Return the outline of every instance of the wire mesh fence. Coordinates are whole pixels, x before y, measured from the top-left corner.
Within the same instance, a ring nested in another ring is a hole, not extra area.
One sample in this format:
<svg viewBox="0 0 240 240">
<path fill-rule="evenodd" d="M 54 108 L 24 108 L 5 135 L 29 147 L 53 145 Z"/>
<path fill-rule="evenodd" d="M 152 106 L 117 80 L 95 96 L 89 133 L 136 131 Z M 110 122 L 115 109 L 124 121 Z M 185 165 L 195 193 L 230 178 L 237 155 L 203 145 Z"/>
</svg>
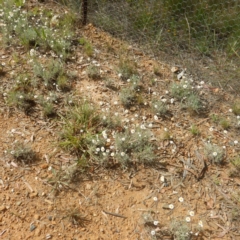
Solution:
<svg viewBox="0 0 240 240">
<path fill-rule="evenodd" d="M 153 46 L 155 50 L 165 50 L 170 51 L 176 48 L 186 50 L 193 49 L 203 54 L 209 55 L 217 51 L 223 51 L 238 56 L 240 47 L 240 1 L 236 0 L 228 0 L 226 1 L 216 0 L 140 0 L 89 0 L 89 20 L 105 30 L 117 36 L 132 40 L 136 42 L 143 43 L 148 47 Z"/>
<path fill-rule="evenodd" d="M 136 43 L 144 49 L 150 52 L 156 56 L 161 56 L 161 59 L 171 60 L 192 65 L 197 64 L 196 59 L 202 59 L 210 65 L 214 62 L 216 63 L 212 68 L 221 71 L 225 68 L 229 70 L 233 79 L 239 76 L 239 69 L 237 65 L 240 59 L 240 0 L 140 0 L 74 0 L 82 7 L 87 1 L 88 7 L 88 22 L 92 23 L 96 26 L 112 34 L 117 37 Z M 225 75 L 222 71 L 221 78 Z M 231 77 L 228 75 L 223 78 Z"/>
</svg>

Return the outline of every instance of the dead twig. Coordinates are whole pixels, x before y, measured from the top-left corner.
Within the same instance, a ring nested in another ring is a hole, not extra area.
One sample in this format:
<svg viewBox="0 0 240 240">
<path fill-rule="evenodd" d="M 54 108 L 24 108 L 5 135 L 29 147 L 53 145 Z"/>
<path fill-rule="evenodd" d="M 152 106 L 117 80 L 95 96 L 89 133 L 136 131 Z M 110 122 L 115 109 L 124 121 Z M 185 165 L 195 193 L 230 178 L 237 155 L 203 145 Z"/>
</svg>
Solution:
<svg viewBox="0 0 240 240">
<path fill-rule="evenodd" d="M 111 215 L 117 217 L 126 219 L 128 217 L 115 213 L 108 212 L 104 210 L 103 209 L 103 213 Z"/>
</svg>

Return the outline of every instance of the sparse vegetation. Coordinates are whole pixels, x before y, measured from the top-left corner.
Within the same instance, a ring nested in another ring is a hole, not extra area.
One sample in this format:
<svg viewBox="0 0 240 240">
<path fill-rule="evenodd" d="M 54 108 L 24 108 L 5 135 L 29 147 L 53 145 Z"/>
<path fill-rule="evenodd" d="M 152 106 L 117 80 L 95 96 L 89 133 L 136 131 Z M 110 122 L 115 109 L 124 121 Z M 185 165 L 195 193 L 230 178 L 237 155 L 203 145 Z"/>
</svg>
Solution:
<svg viewBox="0 0 240 240">
<path fill-rule="evenodd" d="M 220 123 L 221 127 L 225 130 L 228 130 L 230 127 L 230 123 L 227 119 L 223 118 L 224 119 L 221 119 L 219 123 Z"/>
<path fill-rule="evenodd" d="M 199 97 L 196 93 L 191 93 L 187 98 L 185 104 L 186 108 L 191 112 L 189 113 L 197 113 L 199 114 L 203 108 L 202 103 Z"/>
<path fill-rule="evenodd" d="M 192 134 L 192 135 L 196 136 L 200 135 L 200 131 L 198 127 L 196 125 L 192 125 L 190 129 L 190 131 Z"/>
<path fill-rule="evenodd" d="M 73 207 L 71 208 L 70 208 L 66 210 L 66 215 L 62 218 L 68 218 L 70 222 L 74 225 L 82 227 L 85 227 L 87 223 L 91 222 L 86 218 L 86 216 L 80 213 L 80 209 L 76 208 L 77 207 Z"/>
<path fill-rule="evenodd" d="M 122 103 L 125 108 L 129 108 L 135 104 L 136 102 L 136 93 L 130 88 L 123 88 L 120 93 L 120 99 Z"/>
<path fill-rule="evenodd" d="M 223 164 L 224 159 L 225 155 L 224 153 L 224 149 L 214 144 L 208 143 L 206 143 L 204 149 L 205 154 L 208 160 L 212 163 L 219 165 L 219 164 Z"/>
<path fill-rule="evenodd" d="M 170 225 L 170 230 L 172 233 L 174 237 L 174 239 L 179 240 L 190 240 L 191 238 L 190 232 L 191 230 L 187 223 L 183 221 L 173 220 Z"/>
<path fill-rule="evenodd" d="M 96 110 L 90 103 L 83 101 L 78 105 L 69 110 L 66 116 L 67 117 L 63 117 L 64 126 L 61 135 L 61 139 L 59 143 L 60 146 L 80 156 L 85 153 L 88 149 L 90 144 L 91 144 L 92 140 L 97 132 L 97 128 L 100 123 L 100 119 L 98 114 Z"/>
<path fill-rule="evenodd" d="M 156 160 L 156 156 L 154 153 L 154 145 L 150 142 L 150 138 L 151 134 L 149 131 L 145 130 L 138 129 L 135 129 L 131 130 L 127 130 L 123 132 L 118 134 L 115 137 L 115 138 L 116 160 L 124 167 L 128 166 L 130 164 L 138 164 L 136 163 L 145 164 L 152 164 Z"/>
<path fill-rule="evenodd" d="M 168 111 L 167 106 L 165 103 L 159 100 L 153 100 L 152 103 L 152 112 L 158 116 L 161 116 L 162 117 L 166 115 Z"/>
<path fill-rule="evenodd" d="M 182 82 L 178 83 L 180 84 L 174 83 L 170 86 L 170 91 L 172 96 L 177 99 L 182 101 L 190 95 L 191 91 L 189 83 Z"/>
<path fill-rule="evenodd" d="M 125 81 L 131 78 L 133 74 L 134 75 L 137 75 L 137 72 L 136 63 L 133 62 L 126 58 L 124 58 L 120 60 L 119 65 L 119 72 L 121 79 Z"/>
<path fill-rule="evenodd" d="M 92 57 L 94 53 L 94 51 L 93 46 L 89 43 L 91 42 L 89 42 L 84 38 L 80 38 L 79 40 L 79 44 L 83 45 L 84 52 L 88 57 Z"/>
<path fill-rule="evenodd" d="M 233 113 L 236 115 L 240 115 L 240 101 L 239 100 L 235 102 L 232 107 Z"/>
<path fill-rule="evenodd" d="M 94 80 L 99 80 L 101 77 L 100 71 L 99 67 L 98 67 L 94 65 L 90 65 L 87 69 L 87 73 L 88 77 Z"/>
<path fill-rule="evenodd" d="M 14 160 L 20 163 L 25 164 L 29 164 L 33 163 L 37 160 L 37 156 L 34 150 L 32 150 L 32 148 L 26 144 L 22 142 L 16 142 L 11 150 L 8 151 L 12 156 Z"/>
<path fill-rule="evenodd" d="M 197 238 L 223 236 L 239 235 L 239 212 L 240 196 L 237 187 L 240 174 L 239 145 L 238 133 L 240 124 L 238 100 L 229 108 L 229 104 L 219 99 L 232 99 L 236 97 L 199 79 L 198 73 L 192 75 L 186 70 L 182 71 L 181 66 L 171 69 L 171 65 L 163 65 L 138 49 L 134 43 L 130 46 L 90 24 L 83 28 L 75 30 L 75 24 L 79 19 L 68 9 L 53 1 L 41 3 L 21 0 L 0 1 L 1 54 L 0 71 L 1 82 L 0 91 L 0 130 L 1 134 L 0 145 L 6 155 L 1 156 L 3 174 L 0 178 L 1 198 L 0 211 L 3 215 L 3 226 L 13 220 L 18 225 L 0 233 L 6 238 L 18 236 L 20 227 L 23 238 L 30 223 L 26 219 L 31 220 L 30 231 L 38 230 L 35 234 L 44 239 L 51 239 L 53 233 L 59 232 L 59 238 L 90 238 L 98 233 L 100 238 L 110 237 L 113 232 L 121 233 L 121 238 L 138 238 L 189 240 Z M 123 31 L 130 17 L 136 20 L 129 28 L 140 38 L 151 33 L 152 25 L 160 26 L 158 21 L 154 23 L 152 11 L 157 14 L 160 10 L 154 8 L 159 1 L 130 1 L 105 1 L 103 6 L 101 1 L 97 1 L 95 7 L 100 9 L 104 8 L 104 12 L 95 12 L 96 16 L 114 32 Z M 176 38 L 184 49 L 184 26 L 178 9 L 171 8 L 177 1 L 161 3 L 162 9 L 174 12 L 179 18 L 180 29 L 176 24 L 176 19 L 168 18 L 162 29 L 152 35 L 157 43 L 164 42 L 165 34 Z M 188 26 L 188 49 L 197 40 L 192 38 L 196 30 L 206 31 L 209 18 L 205 17 L 205 29 L 194 28 L 189 17 L 189 9 L 184 8 L 184 19 Z M 116 30 L 117 16 L 105 15 L 105 11 L 112 10 L 122 2 L 128 18 L 121 20 L 121 27 Z M 207 44 L 208 39 L 201 39 L 195 47 L 203 54 L 211 54 L 213 48 Z M 227 228 L 213 216 L 216 207 L 218 216 L 229 216 Z M 123 227 L 117 225 L 116 218 L 131 219 L 136 222 L 133 230 L 127 221 L 122 221 Z M 214 223 L 220 226 L 218 230 L 208 225 L 206 235 L 200 235 L 205 231 L 204 224 L 209 221 L 209 216 Z M 42 230 L 39 224 L 43 220 L 50 223 L 49 234 Z M 137 7 L 138 13 L 131 17 L 128 11 L 129 7 Z M 80 8 L 80 3 L 73 0 L 60 0 L 61 3 L 71 2 Z M 205 108 L 212 106 L 214 114 L 209 115 Z M 219 40 L 219 32 L 214 32 L 216 44 Z M 228 172 L 231 178 L 225 178 L 223 170 Z M 134 211 L 126 211 L 125 206 L 129 206 Z M 217 59 L 217 51 L 214 60 L 223 66 Z M 26 210 L 25 198 L 30 207 Z M 238 50 L 238 43 L 231 47 Z M 210 28 L 209 33 L 213 34 L 214 28 Z M 152 44 L 150 35 L 148 44 Z M 75 231 L 67 231 L 73 227 Z M 229 38 L 225 35 L 223 41 Z M 84 76 L 89 78 L 87 82 Z M 89 229 L 87 223 L 91 224 Z"/>
</svg>

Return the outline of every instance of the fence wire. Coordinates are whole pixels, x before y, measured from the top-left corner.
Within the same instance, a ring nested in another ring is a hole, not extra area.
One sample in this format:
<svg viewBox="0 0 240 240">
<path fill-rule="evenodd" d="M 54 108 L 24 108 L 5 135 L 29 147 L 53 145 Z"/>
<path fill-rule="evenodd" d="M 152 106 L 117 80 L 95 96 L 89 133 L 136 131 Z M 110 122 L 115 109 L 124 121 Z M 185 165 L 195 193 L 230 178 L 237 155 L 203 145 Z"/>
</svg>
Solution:
<svg viewBox="0 0 240 240">
<path fill-rule="evenodd" d="M 136 43 L 144 49 L 150 52 L 156 56 L 161 56 L 162 60 L 170 60 L 182 64 L 198 65 L 201 64 L 195 60 L 199 59 L 203 60 L 203 65 L 209 64 L 209 68 L 215 68 L 221 72 L 221 78 L 224 78 L 227 83 L 232 82 L 229 75 L 224 76 L 223 67 L 230 71 L 233 79 L 239 76 L 240 70 L 238 66 L 240 58 L 240 0 L 88 0 L 88 22 L 89 22 L 119 38 Z M 82 5 L 87 0 L 77 0 L 82 1 Z M 213 62 L 217 63 L 212 66 Z"/>
</svg>

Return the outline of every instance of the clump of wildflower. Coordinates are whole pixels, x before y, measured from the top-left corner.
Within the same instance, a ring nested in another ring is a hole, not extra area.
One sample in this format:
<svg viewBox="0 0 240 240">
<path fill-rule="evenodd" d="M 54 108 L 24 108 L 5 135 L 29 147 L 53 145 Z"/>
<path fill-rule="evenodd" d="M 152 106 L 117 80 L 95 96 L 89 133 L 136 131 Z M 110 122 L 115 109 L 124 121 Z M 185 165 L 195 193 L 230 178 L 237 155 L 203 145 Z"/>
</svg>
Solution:
<svg viewBox="0 0 240 240">
<path fill-rule="evenodd" d="M 207 158 L 213 163 L 217 164 L 221 164 L 223 162 L 225 154 L 224 153 L 224 149 L 216 145 L 210 143 L 206 143 L 208 144 L 205 144 L 205 148 L 204 151 Z"/>
</svg>

